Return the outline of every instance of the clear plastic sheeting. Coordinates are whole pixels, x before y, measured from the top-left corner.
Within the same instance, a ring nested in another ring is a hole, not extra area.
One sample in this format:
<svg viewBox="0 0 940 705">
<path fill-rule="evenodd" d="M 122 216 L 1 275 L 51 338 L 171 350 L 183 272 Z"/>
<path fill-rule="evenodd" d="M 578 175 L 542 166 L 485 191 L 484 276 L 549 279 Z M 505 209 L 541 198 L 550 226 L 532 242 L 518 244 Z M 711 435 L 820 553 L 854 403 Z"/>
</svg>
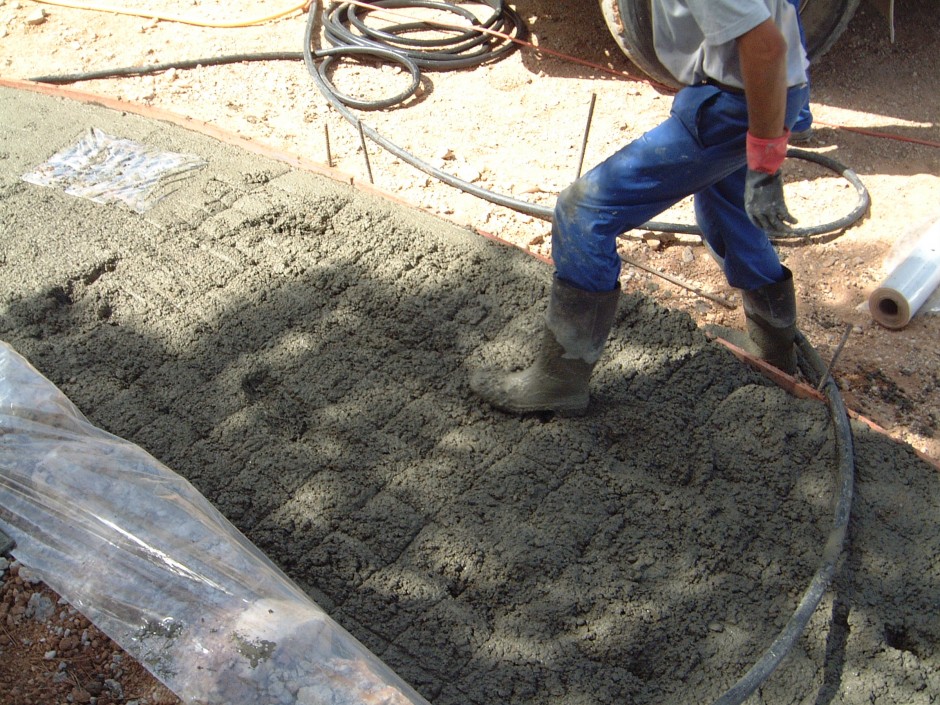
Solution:
<svg viewBox="0 0 940 705">
<path fill-rule="evenodd" d="M 22 180 L 38 185 L 58 188 L 69 194 L 101 203 L 121 203 L 142 214 L 167 195 L 167 186 L 187 172 L 206 166 L 206 162 L 198 157 L 178 153 L 155 150 L 137 142 L 111 136 L 96 128 L 91 128 L 76 144 L 57 153 L 33 171 L 24 175 Z"/>
<path fill-rule="evenodd" d="M 0 526 L 16 540 L 15 556 L 149 670 L 187 703 L 238 705 L 426 705 L 426 701 L 333 620 L 234 527 L 193 486 L 135 445 L 94 427 L 65 396 L 7 344 L 0 341 Z"/>
</svg>

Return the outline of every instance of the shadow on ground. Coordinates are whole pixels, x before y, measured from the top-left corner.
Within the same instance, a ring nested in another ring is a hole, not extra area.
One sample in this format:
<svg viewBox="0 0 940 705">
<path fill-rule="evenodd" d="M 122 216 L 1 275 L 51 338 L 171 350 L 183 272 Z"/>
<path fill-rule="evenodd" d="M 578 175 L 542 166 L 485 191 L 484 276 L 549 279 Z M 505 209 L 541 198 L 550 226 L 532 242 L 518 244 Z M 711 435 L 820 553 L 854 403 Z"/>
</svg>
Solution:
<svg viewBox="0 0 940 705">
<path fill-rule="evenodd" d="M 0 337 L 26 357 L 97 425 L 146 449 L 192 483 L 338 621 L 435 705 L 554 702 L 588 704 L 711 701 L 742 675 L 785 624 L 817 566 L 832 517 L 834 446 L 824 405 L 790 397 L 704 338 L 689 318 L 638 296 L 624 296 L 607 353 L 596 371 L 593 410 L 584 418 L 511 417 L 483 407 L 467 389 L 468 372 L 482 365 L 522 364 L 533 352 L 552 271 L 522 253 L 384 200 L 174 128 L 129 116 L 7 91 L 0 93 L 2 148 L 3 277 Z M 858 483 L 847 558 L 833 589 L 786 663 L 757 695 L 761 702 L 928 703 L 940 689 L 938 535 L 939 477 L 908 448 L 857 426 Z M 144 217 L 18 181 L 22 171 L 69 143 L 81 121 L 205 158 L 210 163 Z M 22 137 L 40 107 L 51 117 L 27 147 Z"/>
</svg>

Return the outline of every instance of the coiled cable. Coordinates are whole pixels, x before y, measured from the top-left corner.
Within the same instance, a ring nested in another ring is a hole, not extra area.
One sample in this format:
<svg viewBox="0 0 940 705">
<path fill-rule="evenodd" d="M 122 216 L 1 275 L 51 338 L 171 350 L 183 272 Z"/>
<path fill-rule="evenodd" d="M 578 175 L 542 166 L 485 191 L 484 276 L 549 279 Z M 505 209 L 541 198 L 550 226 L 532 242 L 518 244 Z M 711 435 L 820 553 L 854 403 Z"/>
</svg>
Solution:
<svg viewBox="0 0 940 705">
<path fill-rule="evenodd" d="M 519 15 L 501 0 L 479 0 L 477 4 L 487 6 L 493 11 L 482 21 L 470 10 L 458 4 L 433 0 L 377 0 L 366 7 L 354 2 L 334 2 L 324 11 L 323 28 L 324 37 L 335 47 L 371 47 L 392 50 L 407 57 L 420 67 L 433 70 L 448 70 L 471 67 L 500 58 L 519 46 L 513 39 L 522 39 L 527 36 L 527 27 Z M 384 9 L 398 9 L 419 8 L 457 15 L 464 25 L 427 20 L 416 20 L 411 22 L 388 25 L 381 29 L 370 26 L 365 18 Z M 438 36 L 432 37 L 412 36 L 433 30 Z"/>
</svg>

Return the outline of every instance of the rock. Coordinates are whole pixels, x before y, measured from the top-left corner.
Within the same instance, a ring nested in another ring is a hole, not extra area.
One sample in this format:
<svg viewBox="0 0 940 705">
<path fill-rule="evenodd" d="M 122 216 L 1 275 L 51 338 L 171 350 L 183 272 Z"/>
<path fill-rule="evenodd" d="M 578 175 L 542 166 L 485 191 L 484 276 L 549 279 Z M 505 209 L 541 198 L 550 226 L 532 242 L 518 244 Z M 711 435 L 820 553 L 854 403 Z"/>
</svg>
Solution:
<svg viewBox="0 0 940 705">
<path fill-rule="evenodd" d="M 92 695 L 84 688 L 74 687 L 71 693 L 71 697 L 73 702 L 82 704 L 91 702 Z"/>
<path fill-rule="evenodd" d="M 27 15 L 25 22 L 30 25 L 42 25 L 46 20 L 46 11 L 42 8 L 38 8 Z"/>
<path fill-rule="evenodd" d="M 53 602 L 50 598 L 40 593 L 34 593 L 29 599 L 25 613 L 25 617 L 32 618 L 39 622 L 46 622 L 53 616 L 55 609 Z"/>
<path fill-rule="evenodd" d="M 79 646 L 80 642 L 79 638 L 74 635 L 69 635 L 60 639 L 58 646 L 59 651 L 63 653 L 67 653 L 75 649 Z"/>
<path fill-rule="evenodd" d="M 41 582 L 41 578 L 26 567 L 19 567 L 18 575 L 23 582 L 30 585 L 36 585 Z M 13 564 L 18 566 L 18 562 Z"/>
<path fill-rule="evenodd" d="M 120 701 L 124 699 L 124 693 L 123 688 L 119 682 L 113 679 L 106 679 L 104 682 L 104 687 L 106 688 L 112 699 Z"/>
</svg>

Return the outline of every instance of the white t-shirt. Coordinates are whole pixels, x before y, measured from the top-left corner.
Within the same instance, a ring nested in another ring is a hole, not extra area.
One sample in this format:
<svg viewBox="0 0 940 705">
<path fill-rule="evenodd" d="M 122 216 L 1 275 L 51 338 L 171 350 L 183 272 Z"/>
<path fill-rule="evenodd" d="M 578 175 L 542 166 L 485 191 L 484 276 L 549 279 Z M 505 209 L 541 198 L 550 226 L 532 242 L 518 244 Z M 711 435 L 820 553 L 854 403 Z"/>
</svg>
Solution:
<svg viewBox="0 0 940 705">
<path fill-rule="evenodd" d="M 695 85 L 710 78 L 724 84 L 739 88 L 744 86 L 739 63 L 735 39 L 768 19 L 773 19 L 788 44 L 787 66 L 788 86 L 806 84 L 808 62 L 801 42 L 796 11 L 789 0 L 652 0 L 654 46 L 658 57 L 665 67 L 683 85 Z"/>
</svg>

